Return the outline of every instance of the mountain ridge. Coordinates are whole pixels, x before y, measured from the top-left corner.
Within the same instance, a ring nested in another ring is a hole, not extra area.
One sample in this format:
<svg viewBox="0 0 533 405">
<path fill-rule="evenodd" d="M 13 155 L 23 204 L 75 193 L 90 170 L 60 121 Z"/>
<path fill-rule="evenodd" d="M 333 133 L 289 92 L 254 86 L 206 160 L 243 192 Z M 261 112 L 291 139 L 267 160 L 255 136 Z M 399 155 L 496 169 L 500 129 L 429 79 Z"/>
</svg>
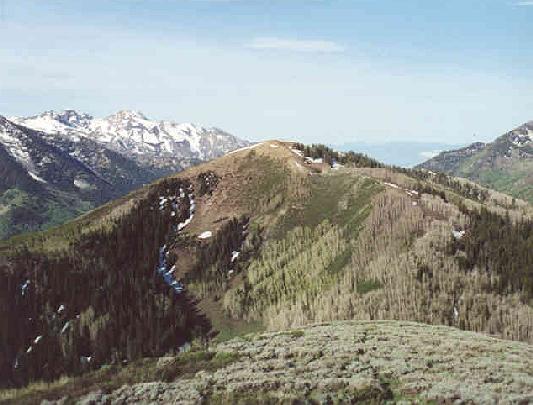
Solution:
<svg viewBox="0 0 533 405">
<path fill-rule="evenodd" d="M 169 170 L 180 170 L 194 162 L 211 159 L 239 147 L 243 147 L 249 144 L 217 128 L 208 128 L 189 123 L 180 124 L 173 121 L 163 120 L 149 120 L 141 111 L 121 110 L 104 118 L 96 118 L 86 113 L 79 113 L 74 110 L 65 110 L 59 113 L 52 110 L 38 115 L 27 117 L 13 117 L 14 121 L 22 125 L 49 133 L 65 136 L 85 136 L 101 144 L 134 160 L 139 164 L 145 166 L 152 166 Z"/>
<path fill-rule="evenodd" d="M 528 122 L 502 135 L 492 142 L 486 143 L 477 142 L 466 147 L 441 153 L 416 167 L 440 172 L 459 177 L 464 177 L 480 184 L 528 201 L 533 204 L 533 120 Z"/>
</svg>

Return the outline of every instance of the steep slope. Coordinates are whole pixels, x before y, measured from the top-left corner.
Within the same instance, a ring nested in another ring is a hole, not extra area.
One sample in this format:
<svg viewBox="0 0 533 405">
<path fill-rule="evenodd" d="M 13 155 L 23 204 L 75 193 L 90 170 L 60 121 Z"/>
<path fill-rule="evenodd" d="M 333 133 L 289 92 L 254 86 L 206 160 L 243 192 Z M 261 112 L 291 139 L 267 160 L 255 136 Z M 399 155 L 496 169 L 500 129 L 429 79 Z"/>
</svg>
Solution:
<svg viewBox="0 0 533 405">
<path fill-rule="evenodd" d="M 78 401 L 82 403 L 135 403 L 156 402 L 189 404 L 212 403 L 415 403 L 528 403 L 532 401 L 533 383 L 533 346 L 522 343 L 505 341 L 446 327 L 394 321 L 347 321 L 309 326 L 299 329 L 266 334 L 250 335 L 217 345 L 208 352 L 196 351 L 173 357 L 146 360 L 121 369 L 113 368 L 92 373 L 80 379 L 64 380 L 48 387 L 32 386 L 25 390 L 0 392 L 0 398 L 25 403 L 39 403 L 43 400 Z"/>
<path fill-rule="evenodd" d="M 104 118 L 96 118 L 84 113 L 78 113 L 73 110 L 59 111 L 48 111 L 36 116 L 17 118 L 12 119 L 18 123 L 36 130 L 73 139 L 86 137 L 133 160 L 143 167 L 156 168 L 169 174 L 190 166 L 192 164 L 218 157 L 232 150 L 249 145 L 249 143 L 240 139 L 217 128 L 206 128 L 189 123 L 179 124 L 172 121 L 155 121 L 147 119 L 141 112 L 124 110 Z"/>
<path fill-rule="evenodd" d="M 7 385 L 19 385 L 39 378 L 51 380 L 65 374 L 76 374 L 105 365 L 181 351 L 191 342 L 202 344 L 250 331 L 279 330 L 319 322 L 346 319 L 396 319 L 448 325 L 517 340 L 533 341 L 533 245 L 532 209 L 527 203 L 480 187 L 472 183 L 422 171 L 381 168 L 377 162 L 355 153 L 340 154 L 324 147 L 271 141 L 247 147 L 151 184 L 59 228 L 6 241 L 0 247 L 3 261 L 0 265 L 0 380 Z"/>
<path fill-rule="evenodd" d="M 467 178 L 480 184 L 522 199 L 533 202 L 533 120 L 501 136 L 491 143 L 485 144 L 477 142 L 467 147 L 442 153 L 417 167 L 430 170 L 443 172 L 454 176 Z"/>
</svg>

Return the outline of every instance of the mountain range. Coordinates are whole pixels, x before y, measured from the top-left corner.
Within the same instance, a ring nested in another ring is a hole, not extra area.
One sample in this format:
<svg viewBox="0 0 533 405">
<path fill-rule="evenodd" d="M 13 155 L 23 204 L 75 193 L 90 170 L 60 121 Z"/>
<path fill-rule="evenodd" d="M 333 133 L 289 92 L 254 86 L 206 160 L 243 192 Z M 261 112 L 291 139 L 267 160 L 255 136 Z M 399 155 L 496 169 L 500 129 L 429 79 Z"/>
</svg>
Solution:
<svg viewBox="0 0 533 405">
<path fill-rule="evenodd" d="M 118 112 L 105 118 L 95 118 L 88 114 L 77 112 L 73 110 L 66 110 L 60 112 L 48 111 L 36 116 L 24 117 L 10 117 L 12 121 L 20 125 L 51 135 L 47 139 L 61 137 L 75 142 L 80 138 L 89 138 L 98 143 L 135 161 L 141 166 L 162 169 L 173 172 L 178 171 L 196 162 L 208 160 L 222 155 L 236 148 L 248 145 L 246 141 L 241 140 L 217 128 L 207 128 L 188 123 L 179 124 L 172 121 L 158 121 L 150 120 L 140 112 L 124 110 Z"/>
<path fill-rule="evenodd" d="M 7 386 L 22 386 L 37 380 L 56 381 L 45 388 L 37 384 L 7 396 L 22 395 L 21 399 L 76 400 L 87 393 L 95 402 L 146 401 L 198 398 L 245 403 L 250 395 L 260 395 L 274 403 L 282 403 L 269 395 L 289 395 L 291 399 L 312 402 L 323 393 L 348 400 L 405 398 L 441 401 L 471 400 L 474 390 L 491 401 L 510 395 L 525 402 L 533 382 L 528 374 L 530 345 L 496 340 L 507 339 L 533 343 L 533 210 L 529 204 L 464 180 L 429 171 L 388 167 L 361 154 L 335 151 L 325 146 L 276 141 L 270 141 L 248 146 L 158 180 L 54 229 L 19 236 L 0 243 L 0 381 Z M 521 362 L 499 363 L 500 352 L 486 352 L 490 346 Z M 417 327 L 406 320 L 435 326 Z M 337 324 L 338 320 L 354 320 L 353 324 Z M 443 378 L 454 386 L 443 387 Z"/>
<path fill-rule="evenodd" d="M 485 186 L 533 203 L 533 121 L 529 121 L 497 138 L 495 141 L 488 143 L 476 142 L 464 148 L 443 152 L 416 167 L 448 174 L 459 177 L 463 177 Z"/>
<path fill-rule="evenodd" d="M 0 172 L 2 176 L 0 182 L 0 239 L 25 231 L 37 230 L 62 223 L 69 219 L 165 175 L 175 172 L 249 144 L 219 129 L 202 127 L 191 124 L 178 124 L 171 121 L 150 121 L 140 112 L 122 111 L 102 119 L 72 110 L 56 112 L 50 111 L 31 117 L 0 117 Z"/>
</svg>

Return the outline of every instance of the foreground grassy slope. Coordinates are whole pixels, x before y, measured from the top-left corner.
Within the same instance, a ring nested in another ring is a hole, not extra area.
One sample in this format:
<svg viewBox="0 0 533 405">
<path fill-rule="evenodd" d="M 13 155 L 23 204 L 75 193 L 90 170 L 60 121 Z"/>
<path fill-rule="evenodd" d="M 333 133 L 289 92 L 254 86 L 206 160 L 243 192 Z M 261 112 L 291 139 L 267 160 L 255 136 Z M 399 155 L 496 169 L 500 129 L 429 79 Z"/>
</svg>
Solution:
<svg viewBox="0 0 533 405">
<path fill-rule="evenodd" d="M 249 335 L 216 345 L 209 350 L 181 354 L 177 357 L 148 360 L 125 367 L 102 370 L 77 380 L 66 379 L 51 386 L 33 385 L 24 390 L 0 392 L 0 398 L 7 402 L 37 403 L 44 399 L 82 400 L 97 403 L 175 402 L 180 403 L 292 403 L 298 401 L 341 403 L 357 402 L 376 403 L 391 403 L 401 401 L 415 401 L 421 403 L 527 403 L 533 400 L 533 347 L 524 343 L 505 341 L 453 328 L 398 321 L 353 321 L 314 325 L 281 332 Z"/>
</svg>

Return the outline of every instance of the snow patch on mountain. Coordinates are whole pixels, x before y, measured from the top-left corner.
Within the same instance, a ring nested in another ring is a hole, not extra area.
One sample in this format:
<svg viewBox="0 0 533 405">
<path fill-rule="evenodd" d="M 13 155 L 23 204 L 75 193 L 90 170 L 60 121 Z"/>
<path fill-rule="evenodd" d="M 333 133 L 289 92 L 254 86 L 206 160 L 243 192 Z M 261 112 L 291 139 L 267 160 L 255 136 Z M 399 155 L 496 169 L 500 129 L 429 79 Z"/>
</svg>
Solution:
<svg viewBox="0 0 533 405">
<path fill-rule="evenodd" d="M 92 185 L 83 179 L 81 178 L 75 178 L 73 181 L 73 183 L 78 189 L 83 190 L 89 189 L 92 188 Z"/>
<path fill-rule="evenodd" d="M 28 169 L 28 173 L 33 179 L 42 183 L 47 183 L 46 180 L 43 179 L 36 174 L 29 170 Z"/>
<path fill-rule="evenodd" d="M 510 138 L 511 143 L 518 147 L 521 147 L 532 142 L 533 138 L 533 131 L 529 130 L 528 129 L 526 133 L 511 133 L 509 138 Z"/>
<path fill-rule="evenodd" d="M 16 161 L 22 164 L 26 169 L 32 168 L 32 163 L 30 155 L 23 139 L 24 134 L 15 126 L 5 119 L 0 118 L 0 143 L 4 145 L 9 154 L 14 157 Z"/>
<path fill-rule="evenodd" d="M 210 231 L 205 231 L 198 235 L 199 240 L 200 239 L 207 239 L 212 237 L 212 232 Z"/>
</svg>

